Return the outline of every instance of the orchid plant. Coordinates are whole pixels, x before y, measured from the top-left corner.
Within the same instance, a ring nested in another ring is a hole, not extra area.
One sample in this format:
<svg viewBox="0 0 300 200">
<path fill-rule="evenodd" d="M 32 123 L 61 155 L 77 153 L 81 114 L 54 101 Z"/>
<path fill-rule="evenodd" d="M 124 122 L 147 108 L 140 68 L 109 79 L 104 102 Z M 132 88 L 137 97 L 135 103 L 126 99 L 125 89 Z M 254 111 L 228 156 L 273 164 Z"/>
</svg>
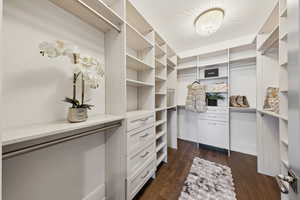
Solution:
<svg viewBox="0 0 300 200">
<path fill-rule="evenodd" d="M 72 108 L 85 108 L 90 109 L 94 105 L 85 104 L 85 87 L 86 85 L 91 88 L 94 89 L 98 88 L 104 76 L 104 64 L 98 59 L 93 57 L 80 54 L 78 48 L 63 41 L 57 41 L 53 43 L 43 42 L 39 45 L 39 49 L 42 56 L 46 56 L 50 58 L 64 57 L 68 57 L 73 67 L 73 98 L 66 97 L 64 101 L 72 104 Z M 81 98 L 81 102 L 77 99 L 76 94 L 76 86 L 78 80 L 81 80 L 82 91 Z"/>
</svg>

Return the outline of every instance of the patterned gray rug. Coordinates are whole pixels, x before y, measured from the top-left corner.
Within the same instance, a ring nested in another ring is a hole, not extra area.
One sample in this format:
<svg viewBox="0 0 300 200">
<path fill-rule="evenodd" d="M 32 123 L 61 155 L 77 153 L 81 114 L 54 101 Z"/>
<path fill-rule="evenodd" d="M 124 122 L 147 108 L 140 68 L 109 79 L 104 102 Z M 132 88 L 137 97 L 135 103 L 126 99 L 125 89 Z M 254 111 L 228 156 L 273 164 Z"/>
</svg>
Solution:
<svg viewBox="0 0 300 200">
<path fill-rule="evenodd" d="M 235 190 L 231 170 L 229 167 L 205 160 L 196 157 L 193 162 L 191 169 L 186 180 L 182 191 L 179 200 L 236 200 Z"/>
</svg>

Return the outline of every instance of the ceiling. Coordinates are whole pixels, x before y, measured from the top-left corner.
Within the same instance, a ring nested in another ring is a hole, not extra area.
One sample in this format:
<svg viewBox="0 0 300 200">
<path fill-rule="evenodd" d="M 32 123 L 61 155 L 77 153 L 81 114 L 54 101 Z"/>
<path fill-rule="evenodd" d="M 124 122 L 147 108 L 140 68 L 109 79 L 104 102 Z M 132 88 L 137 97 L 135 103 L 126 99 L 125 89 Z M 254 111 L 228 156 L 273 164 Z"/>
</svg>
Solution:
<svg viewBox="0 0 300 200">
<path fill-rule="evenodd" d="M 259 28 L 275 4 L 275 0 L 131 0 L 136 7 L 170 45 L 177 53 L 221 42 L 228 40 L 232 40 L 241 37 L 257 33 Z M 203 11 L 211 7 L 213 5 L 225 9 L 225 17 L 224 22 L 220 30 L 216 33 L 208 37 L 202 37 L 195 32 L 193 24 L 195 18 Z"/>
</svg>

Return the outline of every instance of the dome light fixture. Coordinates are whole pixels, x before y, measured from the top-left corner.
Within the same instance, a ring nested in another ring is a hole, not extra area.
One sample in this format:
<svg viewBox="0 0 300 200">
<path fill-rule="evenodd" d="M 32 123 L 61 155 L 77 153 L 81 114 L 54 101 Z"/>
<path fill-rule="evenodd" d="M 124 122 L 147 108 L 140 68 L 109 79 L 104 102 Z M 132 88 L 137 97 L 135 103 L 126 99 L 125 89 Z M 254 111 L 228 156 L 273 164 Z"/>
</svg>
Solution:
<svg viewBox="0 0 300 200">
<path fill-rule="evenodd" d="M 202 36 L 209 36 L 216 32 L 221 27 L 225 16 L 225 12 L 224 9 L 216 7 L 215 8 L 211 8 L 203 12 L 199 15 L 198 15 L 194 21 L 194 23 L 195 31 Z"/>
</svg>

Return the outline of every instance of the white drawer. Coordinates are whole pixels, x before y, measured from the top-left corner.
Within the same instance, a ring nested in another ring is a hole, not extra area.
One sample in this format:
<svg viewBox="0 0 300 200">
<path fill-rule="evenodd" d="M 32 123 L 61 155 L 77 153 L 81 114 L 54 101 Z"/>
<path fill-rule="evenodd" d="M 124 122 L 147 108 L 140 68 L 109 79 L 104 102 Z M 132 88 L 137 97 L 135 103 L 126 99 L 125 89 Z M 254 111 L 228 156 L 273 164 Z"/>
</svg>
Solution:
<svg viewBox="0 0 300 200">
<path fill-rule="evenodd" d="M 228 133 L 228 123 L 224 122 L 215 121 L 209 120 L 201 120 L 199 125 L 200 125 L 201 128 L 199 132 L 199 141 L 200 143 L 208 145 L 217 147 L 219 148 L 228 149 L 228 138 L 229 140 Z"/>
<path fill-rule="evenodd" d="M 149 144 L 155 141 L 155 131 L 154 126 L 150 124 L 140 128 L 134 130 L 127 133 L 127 156 L 135 154 L 144 148 Z"/>
<path fill-rule="evenodd" d="M 207 114 L 203 114 L 199 115 L 198 119 L 203 120 L 214 120 L 218 121 L 227 122 L 228 120 L 228 115 L 226 114 L 217 114 L 205 113 Z"/>
<path fill-rule="evenodd" d="M 143 169 L 136 174 L 136 175 L 129 179 L 127 179 L 127 200 L 132 200 L 133 198 L 137 193 L 149 179 L 155 172 L 155 156 L 148 165 Z"/>
<path fill-rule="evenodd" d="M 140 127 L 142 127 L 148 124 L 153 124 L 154 122 L 154 113 L 147 113 L 147 114 L 136 116 L 129 117 L 127 120 L 127 131 L 130 131 L 136 129 Z"/>
<path fill-rule="evenodd" d="M 148 146 L 144 149 L 137 153 L 127 157 L 127 177 L 131 177 L 132 175 L 145 165 L 145 163 L 151 159 L 155 156 L 155 142 L 154 142 Z"/>
<path fill-rule="evenodd" d="M 229 112 L 227 108 L 219 107 L 208 107 L 207 113 L 221 114 L 225 114 Z"/>
</svg>

